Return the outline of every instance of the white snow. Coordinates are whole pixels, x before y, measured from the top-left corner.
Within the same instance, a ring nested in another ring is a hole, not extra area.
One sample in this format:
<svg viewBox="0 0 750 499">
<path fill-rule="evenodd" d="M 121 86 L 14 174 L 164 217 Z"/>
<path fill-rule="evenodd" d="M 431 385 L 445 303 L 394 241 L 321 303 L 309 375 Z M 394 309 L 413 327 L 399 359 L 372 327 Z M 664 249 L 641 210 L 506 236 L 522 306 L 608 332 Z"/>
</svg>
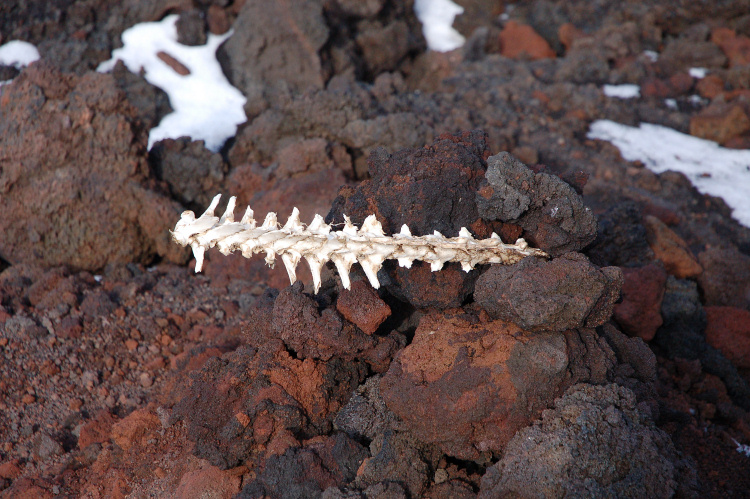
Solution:
<svg viewBox="0 0 750 499">
<path fill-rule="evenodd" d="M 647 59 L 648 58 L 651 62 L 655 62 L 657 61 L 659 57 L 659 53 L 655 51 L 651 50 L 645 50 L 643 53 Z"/>
<path fill-rule="evenodd" d="M 101 72 L 111 71 L 118 59 L 122 61 L 131 72 L 138 73 L 143 69 L 145 80 L 167 92 L 174 112 L 164 117 L 157 127 L 150 131 L 148 148 L 161 139 L 188 136 L 195 140 L 204 140 L 206 148 L 213 151 L 219 150 L 226 140 L 236 134 L 237 126 L 247 120 L 243 109 L 246 99 L 238 89 L 232 87 L 222 72 L 215 55 L 217 49 L 233 32 L 222 35 L 209 34 L 206 46 L 186 46 L 177 42 L 176 15 L 170 15 L 159 22 L 141 23 L 130 28 L 122 33 L 123 47 L 114 51 L 111 59 L 102 63 L 97 70 Z M 190 74 L 185 76 L 179 74 L 157 56 L 160 51 L 167 54 L 189 69 Z"/>
<path fill-rule="evenodd" d="M 690 76 L 694 78 L 699 79 L 705 78 L 707 74 L 708 70 L 705 68 L 700 67 L 696 67 L 694 68 L 690 68 L 688 72 Z"/>
<path fill-rule="evenodd" d="M 415 0 L 414 10 L 417 17 L 423 25 L 423 33 L 429 49 L 438 52 L 447 52 L 461 47 L 465 42 L 465 38 L 451 26 L 455 17 L 463 13 L 464 9 L 450 0 Z"/>
<path fill-rule="evenodd" d="M 599 120 L 592 123 L 587 138 L 605 140 L 618 147 L 623 158 L 629 161 L 639 160 L 656 173 L 661 173 L 669 170 L 681 172 L 686 175 L 701 193 L 722 197 L 733 210 L 732 216 L 744 225 L 750 227 L 750 150 L 737 150 L 724 148 L 714 142 L 687 135 L 666 127 L 645 123 L 636 128 L 624 125 L 608 120 Z"/>
<path fill-rule="evenodd" d="M 676 100 L 672 98 L 668 98 L 664 100 L 665 105 L 666 105 L 669 109 L 678 110 L 678 105 Z"/>
<path fill-rule="evenodd" d="M 609 85 L 605 84 L 603 87 L 603 91 L 606 96 L 623 99 L 628 99 L 640 97 L 640 89 L 639 85 L 631 84 Z"/>
<path fill-rule="evenodd" d="M 40 58 L 40 54 L 34 45 L 27 42 L 16 40 L 12 40 L 0 46 L 0 65 L 13 66 L 18 69 L 27 66 L 36 61 Z"/>
</svg>

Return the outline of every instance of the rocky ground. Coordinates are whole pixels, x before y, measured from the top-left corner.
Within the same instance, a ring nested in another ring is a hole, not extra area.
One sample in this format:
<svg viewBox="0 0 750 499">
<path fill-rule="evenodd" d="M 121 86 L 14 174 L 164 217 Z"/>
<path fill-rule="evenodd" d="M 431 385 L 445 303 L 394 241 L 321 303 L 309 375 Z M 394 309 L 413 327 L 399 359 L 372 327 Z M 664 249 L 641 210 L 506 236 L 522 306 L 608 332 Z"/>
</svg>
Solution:
<svg viewBox="0 0 750 499">
<path fill-rule="evenodd" d="M 32 1 L 0 4 L 0 43 L 18 38 L 38 45 L 43 59 L 20 71 L 0 67 L 0 108 L 0 496 L 4 497 L 321 497 L 332 498 L 465 497 L 746 497 L 750 483 L 750 429 L 750 230 L 735 222 L 723 200 L 700 195 L 680 173 L 654 174 L 637 162 L 626 162 L 612 145 L 585 138 L 590 122 L 604 118 L 627 124 L 653 122 L 737 148 L 750 148 L 750 20 L 744 0 L 717 2 L 632 0 L 621 2 L 456 0 L 467 9 L 454 25 L 468 39 L 464 48 L 445 54 L 428 51 L 410 0 L 262 0 Z M 550 261 L 527 259 L 512 266 L 483 266 L 466 274 L 454 263 L 435 273 L 420 263 L 407 270 L 390 263 L 379 273 L 382 289 L 373 290 L 355 264 L 350 292 L 329 267 L 320 292 L 312 295 L 309 275 L 290 287 L 282 265 L 268 270 L 260 256 L 253 259 L 209 253 L 204 272 L 195 276 L 189 251 L 169 241 L 169 232 L 185 208 L 201 213 L 215 193 L 234 194 L 261 215 L 274 210 L 283 218 L 297 205 L 305 222 L 317 212 L 338 223 L 346 213 L 357 225 L 374 212 L 388 234 L 407 222 L 413 233 L 455 236 L 461 226 L 482 238 L 496 232 L 509 242 L 521 237 L 552 255 Z M 235 31 L 218 55 L 228 77 L 246 96 L 248 121 L 218 154 L 186 138 L 162 141 L 147 152 L 148 129 L 170 110 L 166 95 L 120 65 L 110 75 L 93 72 L 120 43 L 119 34 L 134 23 L 158 19 L 177 12 L 182 43 L 202 44 L 208 32 Z M 604 84 L 639 83 L 642 98 L 627 101 L 604 96 Z M 699 80 L 687 74 L 691 67 L 706 67 L 710 74 Z"/>
</svg>

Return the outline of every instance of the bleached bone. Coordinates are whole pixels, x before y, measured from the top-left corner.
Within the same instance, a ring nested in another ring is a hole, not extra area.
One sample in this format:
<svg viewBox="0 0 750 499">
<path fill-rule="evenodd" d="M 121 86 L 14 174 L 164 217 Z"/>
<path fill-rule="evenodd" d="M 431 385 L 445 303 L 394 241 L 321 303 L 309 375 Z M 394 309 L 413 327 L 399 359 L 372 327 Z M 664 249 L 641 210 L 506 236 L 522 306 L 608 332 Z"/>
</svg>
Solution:
<svg viewBox="0 0 750 499">
<path fill-rule="evenodd" d="M 223 255 L 239 250 L 246 259 L 261 251 L 266 254 L 265 261 L 273 268 L 276 255 L 280 256 L 292 283 L 296 282 L 296 267 L 301 259 L 306 259 L 312 274 L 315 292 L 321 287 L 321 268 L 330 260 L 335 264 L 345 288 L 350 288 L 349 272 L 353 263 L 359 262 L 373 288 L 379 288 L 377 273 L 385 259 L 397 259 L 400 266 L 410 268 L 414 259 L 429 263 L 432 271 L 439 271 L 446 262 L 459 262 L 464 271 L 470 271 L 477 264 L 513 264 L 528 256 L 547 258 L 545 251 L 530 247 L 522 237 L 513 244 L 504 244 L 495 232 L 489 239 L 475 240 L 466 228 L 461 228 L 458 238 L 447 238 L 436 231 L 431 235 L 413 236 L 405 224 L 397 235 L 387 236 L 374 215 L 368 216 L 359 230 L 346 215 L 343 229 L 335 231 L 318 214 L 306 228 L 300 221 L 299 212 L 295 207 L 286 223 L 280 228 L 275 213 L 269 213 L 259 228 L 249 207 L 239 223 L 234 220 L 235 197 L 230 198 L 226 211 L 220 218 L 214 212 L 220 200 L 221 194 L 215 196 L 207 210 L 197 219 L 192 211 L 183 212 L 172 233 L 173 240 L 184 246 L 191 245 L 196 261 L 195 272 L 201 271 L 206 249 L 216 246 Z"/>
</svg>

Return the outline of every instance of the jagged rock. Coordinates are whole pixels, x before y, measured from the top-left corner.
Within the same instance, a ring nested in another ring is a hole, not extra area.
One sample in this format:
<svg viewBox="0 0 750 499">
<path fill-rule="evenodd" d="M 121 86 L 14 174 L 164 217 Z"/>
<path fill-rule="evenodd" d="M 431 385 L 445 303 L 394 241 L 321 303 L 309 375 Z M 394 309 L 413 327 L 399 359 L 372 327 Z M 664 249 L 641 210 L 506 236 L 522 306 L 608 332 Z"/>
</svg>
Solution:
<svg viewBox="0 0 750 499">
<path fill-rule="evenodd" d="M 476 202 L 479 214 L 483 219 L 515 223 L 524 229 L 524 238 L 534 245 L 555 256 L 568 252 L 581 250 L 596 238 L 596 220 L 592 211 L 584 205 L 581 197 L 574 188 L 558 177 L 545 173 L 535 173 L 506 151 L 487 158 L 486 180 L 480 184 L 479 190 L 476 194 Z"/>
<path fill-rule="evenodd" d="M 565 496 L 588 497 L 669 497 L 680 491 L 688 494 L 697 489 L 696 471 L 688 464 L 680 459 L 668 435 L 657 428 L 636 409 L 634 394 L 626 388 L 611 384 L 606 386 L 574 385 L 560 398 L 555 401 L 555 408 L 544 411 L 541 419 L 532 426 L 523 429 L 510 441 L 500 462 L 488 469 L 481 483 L 479 498 L 501 497 L 507 495 L 519 495 L 525 497 L 561 497 Z"/>
<path fill-rule="evenodd" d="M 150 180 L 145 159 L 146 134 L 136 124 L 133 111 L 111 75 L 88 73 L 81 77 L 64 74 L 49 64 L 39 62 L 28 68 L 10 84 L 3 87 L 3 118 L 0 122 L 0 143 L 4 156 L 0 177 L 0 209 L 5 214 L 0 221 L 0 256 L 11 263 L 31 263 L 48 266 L 65 264 L 78 269 L 94 270 L 103 268 L 107 263 L 140 261 L 147 263 L 157 256 L 176 262 L 185 262 L 187 255 L 184 250 L 168 242 L 167 220 L 179 214 L 181 207 L 162 193 L 149 189 Z"/>
<path fill-rule="evenodd" d="M 595 327 L 607 321 L 612 313 L 614 302 L 618 300 L 623 281 L 622 271 L 616 267 L 597 268 L 582 254 L 570 253 L 546 263 L 529 258 L 511 266 L 493 266 L 477 280 L 474 293 L 475 300 L 494 318 L 510 321 L 529 331 L 561 331 L 567 329 L 583 327 Z"/>
</svg>

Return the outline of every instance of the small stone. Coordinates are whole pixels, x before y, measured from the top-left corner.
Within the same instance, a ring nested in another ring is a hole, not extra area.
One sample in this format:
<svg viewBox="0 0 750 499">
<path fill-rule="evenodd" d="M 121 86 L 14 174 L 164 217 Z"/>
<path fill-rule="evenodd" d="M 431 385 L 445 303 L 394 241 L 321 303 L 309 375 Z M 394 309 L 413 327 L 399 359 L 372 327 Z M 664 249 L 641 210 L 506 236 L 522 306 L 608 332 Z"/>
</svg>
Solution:
<svg viewBox="0 0 750 499">
<path fill-rule="evenodd" d="M 691 135 L 724 144 L 730 140 L 743 134 L 750 131 L 750 119 L 745 112 L 739 105 L 734 105 L 729 110 L 720 112 L 712 111 L 692 117 L 690 121 L 690 135 Z"/>
<path fill-rule="evenodd" d="M 531 26 L 520 24 L 512 20 L 507 22 L 503 30 L 499 35 L 502 47 L 501 54 L 506 57 L 513 58 L 517 58 L 526 57 L 532 60 L 548 58 L 555 58 L 556 54 L 552 49 L 547 41 L 534 30 Z"/>
<path fill-rule="evenodd" d="M 349 321 L 353 323 L 367 334 L 373 334 L 378 328 L 391 314 L 391 309 L 378 295 L 376 291 L 363 280 L 353 281 L 350 290 L 343 290 L 339 296 L 336 305 L 337 310 Z"/>
<path fill-rule="evenodd" d="M 144 372 L 139 377 L 139 383 L 142 387 L 147 388 L 152 386 L 154 381 L 153 377 L 149 374 Z"/>
<path fill-rule="evenodd" d="M 667 272 L 680 279 L 697 277 L 703 270 L 696 258 L 690 250 L 686 242 L 658 218 L 647 214 L 643 220 L 647 233 L 647 238 L 649 245 L 657 258 L 663 262 Z"/>
<path fill-rule="evenodd" d="M 661 306 L 665 290 L 667 275 L 661 265 L 652 264 L 637 268 L 623 268 L 624 283 L 622 289 L 622 301 L 614 306 L 614 319 L 628 335 L 640 337 L 645 341 L 652 340 L 658 328 L 662 325 Z"/>
<path fill-rule="evenodd" d="M 125 345 L 127 349 L 131 352 L 135 351 L 138 346 L 138 342 L 137 341 L 132 339 L 129 339 L 125 341 Z"/>
<path fill-rule="evenodd" d="M 26 393 L 22 398 L 21 401 L 26 405 L 34 403 L 36 399 L 35 395 L 30 394 Z"/>
</svg>

